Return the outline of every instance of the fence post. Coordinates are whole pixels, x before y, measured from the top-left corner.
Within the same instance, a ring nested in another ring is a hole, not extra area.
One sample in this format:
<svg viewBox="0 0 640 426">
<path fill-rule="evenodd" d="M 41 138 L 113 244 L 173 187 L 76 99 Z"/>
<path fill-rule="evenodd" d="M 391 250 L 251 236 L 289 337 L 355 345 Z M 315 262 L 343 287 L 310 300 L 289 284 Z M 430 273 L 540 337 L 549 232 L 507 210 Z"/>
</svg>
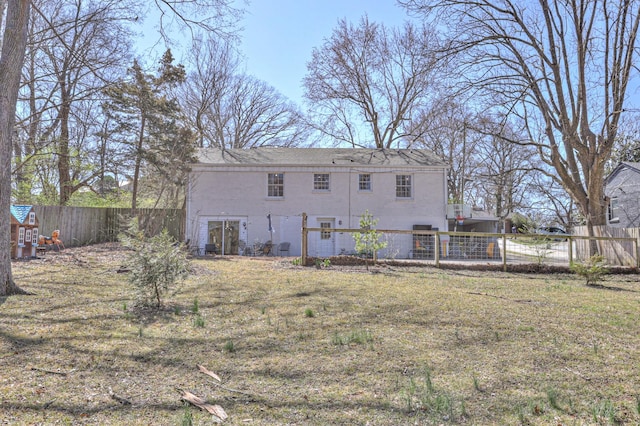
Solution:
<svg viewBox="0 0 640 426">
<path fill-rule="evenodd" d="M 302 230 L 301 235 L 302 233 L 301 250 L 301 262 L 302 266 L 306 266 L 307 254 L 307 242 L 308 238 L 307 223 L 307 213 L 302 213 Z"/>
<path fill-rule="evenodd" d="M 434 236 L 435 240 L 434 245 L 435 266 L 439 269 L 440 251 L 440 244 L 439 238 L 440 240 L 440 234 L 439 236 L 440 231 L 436 231 L 436 233 Z"/>
<path fill-rule="evenodd" d="M 568 252 L 569 266 L 570 268 L 573 264 L 573 240 L 571 236 L 568 236 Z"/>
<path fill-rule="evenodd" d="M 503 249 L 502 257 L 503 259 L 503 271 L 506 272 L 507 270 L 507 242 L 506 233 L 503 232 L 502 236 L 503 244 L 502 243 Z"/>
</svg>

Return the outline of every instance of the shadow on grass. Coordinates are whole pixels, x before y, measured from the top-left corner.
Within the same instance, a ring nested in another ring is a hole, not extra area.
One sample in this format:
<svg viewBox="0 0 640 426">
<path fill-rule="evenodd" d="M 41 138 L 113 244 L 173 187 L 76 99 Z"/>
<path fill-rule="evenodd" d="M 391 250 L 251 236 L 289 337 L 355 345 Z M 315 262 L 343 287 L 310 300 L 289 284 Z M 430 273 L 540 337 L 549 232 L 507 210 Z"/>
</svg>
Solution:
<svg viewBox="0 0 640 426">
<path fill-rule="evenodd" d="M 638 291 L 636 290 L 625 288 L 613 286 L 609 286 L 602 284 L 590 284 L 585 287 L 590 288 L 602 290 L 606 290 L 618 292 L 625 292 L 638 293 Z"/>
</svg>

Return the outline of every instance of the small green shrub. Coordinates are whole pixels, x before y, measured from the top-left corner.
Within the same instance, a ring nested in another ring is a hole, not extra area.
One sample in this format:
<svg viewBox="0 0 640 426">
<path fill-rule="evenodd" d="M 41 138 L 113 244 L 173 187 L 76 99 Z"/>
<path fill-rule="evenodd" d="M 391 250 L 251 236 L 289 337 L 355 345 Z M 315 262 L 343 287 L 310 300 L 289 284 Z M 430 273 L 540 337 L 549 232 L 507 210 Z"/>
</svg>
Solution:
<svg viewBox="0 0 640 426">
<path fill-rule="evenodd" d="M 311 318 L 315 317 L 315 315 L 314 311 L 310 308 L 306 308 L 305 311 L 305 317 Z"/>
<path fill-rule="evenodd" d="M 315 265 L 317 269 L 326 268 L 330 267 L 331 266 L 331 262 L 330 259 L 315 259 Z"/>
<path fill-rule="evenodd" d="M 137 220 L 132 220 L 128 229 L 120 235 L 120 240 L 124 246 L 131 249 L 125 264 L 130 271 L 128 278 L 136 293 L 136 300 L 139 305 L 160 307 L 166 295 L 188 276 L 189 263 L 186 252 L 180 244 L 164 230 L 159 234 L 149 238 L 145 237 L 144 233 L 138 229 Z"/>
<path fill-rule="evenodd" d="M 380 241 L 382 234 L 376 231 L 375 228 L 378 222 L 378 219 L 374 219 L 371 213 L 367 210 L 365 210 L 360 219 L 359 224 L 361 231 L 352 235 L 355 243 L 355 249 L 358 254 L 363 256 L 367 259 L 370 258 L 375 262 L 377 258 L 377 252 L 382 249 L 386 248 L 388 243 L 387 241 Z"/>
<path fill-rule="evenodd" d="M 588 259 L 590 260 L 585 263 L 575 263 L 570 266 L 572 272 L 586 279 L 586 285 L 594 285 L 603 279 L 603 276 L 609 272 L 608 268 L 604 264 L 604 256 L 597 254 Z"/>
</svg>

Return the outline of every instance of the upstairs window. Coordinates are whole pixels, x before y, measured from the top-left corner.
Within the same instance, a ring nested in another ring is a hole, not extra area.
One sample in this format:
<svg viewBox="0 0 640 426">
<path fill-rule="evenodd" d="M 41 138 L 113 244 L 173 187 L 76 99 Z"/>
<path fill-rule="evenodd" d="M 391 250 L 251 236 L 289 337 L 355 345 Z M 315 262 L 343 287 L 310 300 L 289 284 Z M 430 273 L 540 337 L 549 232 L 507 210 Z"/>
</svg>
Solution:
<svg viewBox="0 0 640 426">
<path fill-rule="evenodd" d="M 284 196 L 284 173 L 268 173 L 268 197 L 280 197 L 280 198 Z"/>
<path fill-rule="evenodd" d="M 412 182 L 411 175 L 396 175 L 396 198 L 412 198 Z"/>
<path fill-rule="evenodd" d="M 35 223 L 35 216 L 36 218 L 35 212 L 30 212 L 29 215 L 28 219 L 28 223 L 31 225 L 34 225 Z"/>
<path fill-rule="evenodd" d="M 324 173 L 320 174 L 314 174 L 314 190 L 317 191 L 329 191 L 330 189 L 330 175 L 327 173 Z"/>
<path fill-rule="evenodd" d="M 371 175 L 369 174 L 360 174 L 359 177 L 359 191 L 371 191 Z"/>
</svg>

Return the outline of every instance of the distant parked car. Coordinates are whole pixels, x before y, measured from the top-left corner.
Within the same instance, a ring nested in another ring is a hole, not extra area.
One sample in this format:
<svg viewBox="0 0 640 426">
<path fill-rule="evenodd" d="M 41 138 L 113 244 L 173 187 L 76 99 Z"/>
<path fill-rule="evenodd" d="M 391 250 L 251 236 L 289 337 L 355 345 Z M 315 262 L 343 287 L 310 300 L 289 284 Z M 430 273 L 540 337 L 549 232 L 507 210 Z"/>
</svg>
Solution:
<svg viewBox="0 0 640 426">
<path fill-rule="evenodd" d="M 566 231 L 561 228 L 557 227 L 543 227 L 535 229 L 535 234 L 547 235 L 557 237 L 561 238 L 553 238 L 557 241 L 565 241 L 569 235 Z"/>
</svg>

